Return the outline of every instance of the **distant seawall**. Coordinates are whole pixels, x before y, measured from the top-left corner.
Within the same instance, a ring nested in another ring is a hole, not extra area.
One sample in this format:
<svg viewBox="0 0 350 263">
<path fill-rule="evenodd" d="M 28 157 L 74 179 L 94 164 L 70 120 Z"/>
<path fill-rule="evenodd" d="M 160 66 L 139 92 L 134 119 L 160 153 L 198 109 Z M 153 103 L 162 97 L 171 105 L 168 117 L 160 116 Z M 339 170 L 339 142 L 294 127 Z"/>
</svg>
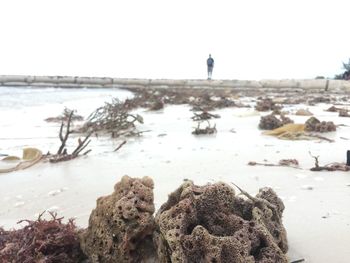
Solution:
<svg viewBox="0 0 350 263">
<path fill-rule="evenodd" d="M 55 76 L 36 76 L 14 75 L 0 75 L 0 86 L 13 87 L 22 87 L 26 86 L 35 87 L 49 87 L 72 88 L 90 88 L 135 87 L 156 87 L 165 88 L 170 87 L 193 88 L 231 88 L 239 90 L 242 89 L 254 89 L 279 90 L 288 89 L 318 91 L 327 90 L 333 92 L 341 92 L 350 91 L 350 82 L 341 80 L 311 79 L 295 79 L 273 80 L 262 80 L 258 81 L 252 80 L 229 80 L 173 79 L 144 79 L 122 78 L 94 77 Z"/>
</svg>

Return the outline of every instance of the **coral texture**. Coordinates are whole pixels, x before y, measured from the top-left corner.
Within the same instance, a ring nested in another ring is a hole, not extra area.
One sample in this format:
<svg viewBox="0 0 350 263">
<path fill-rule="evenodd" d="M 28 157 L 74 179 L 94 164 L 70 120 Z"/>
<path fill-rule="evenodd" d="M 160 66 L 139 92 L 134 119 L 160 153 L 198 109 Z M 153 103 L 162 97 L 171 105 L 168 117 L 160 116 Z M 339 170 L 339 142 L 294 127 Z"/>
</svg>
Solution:
<svg viewBox="0 0 350 263">
<path fill-rule="evenodd" d="M 281 107 L 276 105 L 273 101 L 272 99 L 268 98 L 264 98 L 264 99 L 257 101 L 255 108 L 258 111 L 268 111 L 272 110 L 273 111 L 277 111 L 281 109 Z"/>
<path fill-rule="evenodd" d="M 323 132 L 327 132 L 336 131 L 336 127 L 334 123 L 332 122 L 326 122 L 324 121 L 320 122 L 317 118 L 313 117 L 310 117 L 305 123 L 305 131 Z"/>
<path fill-rule="evenodd" d="M 203 262 L 230 263 L 234 262 L 241 263 L 258 262 L 263 263 L 288 262 L 285 254 L 288 249 L 286 235 L 281 219 L 284 205 L 271 188 L 262 188 L 255 198 L 243 191 L 247 198 L 238 197 L 232 187 L 223 183 L 209 184 L 201 187 L 194 185 L 192 181 L 185 181 L 177 190 L 170 195 L 168 201 L 162 205 L 155 218 L 157 226 L 154 236 L 159 262 L 165 263 L 172 262 Z"/>
<path fill-rule="evenodd" d="M 90 215 L 89 226 L 81 235 L 81 246 L 83 251 L 89 258 L 91 262 L 146 262 L 150 252 L 154 251 L 152 239 L 152 235 L 154 228 L 154 221 L 153 214 L 155 210 L 153 200 L 153 182 L 151 178 L 147 177 L 140 179 L 135 179 L 125 176 L 115 185 L 113 193 L 109 196 L 101 197 L 97 200 L 97 205 Z"/>
<path fill-rule="evenodd" d="M 282 114 L 280 115 L 280 119 L 279 119 L 273 114 L 269 114 L 269 115 L 261 117 L 259 125 L 259 128 L 265 130 L 272 130 L 280 127 L 284 125 L 289 123 L 293 123 L 293 122 L 290 118 L 286 117 Z"/>
</svg>

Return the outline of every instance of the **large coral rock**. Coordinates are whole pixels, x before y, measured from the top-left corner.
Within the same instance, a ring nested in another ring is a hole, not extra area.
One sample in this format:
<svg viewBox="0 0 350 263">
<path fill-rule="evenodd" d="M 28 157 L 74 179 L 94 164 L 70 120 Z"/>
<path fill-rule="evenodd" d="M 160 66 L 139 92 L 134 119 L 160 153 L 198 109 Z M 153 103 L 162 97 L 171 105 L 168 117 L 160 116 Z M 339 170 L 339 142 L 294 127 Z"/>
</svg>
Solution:
<svg viewBox="0 0 350 263">
<path fill-rule="evenodd" d="M 259 125 L 259 128 L 265 130 L 272 130 L 280 127 L 286 124 L 293 123 L 293 122 L 294 121 L 287 117 L 282 114 L 280 115 L 280 119 L 277 118 L 276 115 L 272 114 L 269 114 L 269 115 L 261 117 Z"/>
<path fill-rule="evenodd" d="M 260 117 L 259 128 L 265 130 L 270 130 L 278 128 L 282 126 L 282 122 L 276 116 L 272 114 L 265 116 Z"/>
<path fill-rule="evenodd" d="M 305 131 L 325 132 L 327 132 L 336 131 L 336 127 L 334 123 L 330 121 L 326 122 L 327 121 L 320 121 L 316 118 L 314 117 L 310 117 L 305 123 Z"/>
<path fill-rule="evenodd" d="M 109 196 L 101 197 L 97 200 L 97 206 L 91 213 L 87 230 L 81 236 L 81 246 L 84 252 L 92 262 L 146 262 L 147 257 L 150 252 L 154 251 L 152 237 L 154 226 L 154 221 L 153 214 L 155 210 L 153 200 L 153 182 L 151 178 L 147 177 L 140 179 L 135 179 L 125 176 L 115 185 L 113 193 Z"/>
<path fill-rule="evenodd" d="M 284 209 L 284 205 L 271 188 L 262 188 L 255 198 L 246 193 L 247 198 L 238 197 L 233 188 L 226 184 L 220 183 L 198 186 L 194 185 L 192 181 L 186 181 L 174 192 L 170 195 L 168 201 L 162 205 L 156 216 L 157 229 L 154 236 L 159 262 L 165 263 L 170 262 L 192 262 L 243 263 L 256 262 L 265 263 L 288 262 L 285 254 L 288 249 L 287 245 L 286 232 L 282 224 L 282 213 Z"/>
</svg>

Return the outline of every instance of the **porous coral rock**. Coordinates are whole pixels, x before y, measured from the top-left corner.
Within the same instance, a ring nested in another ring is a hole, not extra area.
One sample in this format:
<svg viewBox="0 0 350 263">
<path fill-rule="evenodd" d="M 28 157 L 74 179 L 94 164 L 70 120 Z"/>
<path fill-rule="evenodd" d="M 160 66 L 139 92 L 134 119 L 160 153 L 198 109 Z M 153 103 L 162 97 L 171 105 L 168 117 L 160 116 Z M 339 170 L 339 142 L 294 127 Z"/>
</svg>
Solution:
<svg viewBox="0 0 350 263">
<path fill-rule="evenodd" d="M 265 99 L 258 100 L 256 105 L 255 108 L 258 111 L 268 111 L 272 110 L 273 111 L 277 111 L 281 109 L 281 107 L 276 105 L 274 101 L 272 99 L 268 98 L 263 98 Z"/>
<path fill-rule="evenodd" d="M 273 114 L 269 114 L 271 115 L 263 116 L 261 117 L 259 125 L 259 128 L 265 130 L 272 130 L 280 127 L 284 125 L 290 123 L 294 123 L 292 122 L 294 121 L 287 117 L 282 114 L 280 115 L 280 119 L 279 119 Z"/>
<path fill-rule="evenodd" d="M 109 196 L 101 197 L 97 200 L 97 205 L 90 215 L 89 226 L 81 236 L 81 245 L 82 249 L 92 262 L 147 262 L 147 257 L 153 255 L 146 255 L 154 250 L 152 240 L 152 235 L 154 228 L 154 221 L 153 214 L 155 210 L 153 200 L 153 182 L 151 178 L 147 177 L 140 179 L 136 179 L 125 176 L 115 185 L 113 193 Z"/>
<path fill-rule="evenodd" d="M 265 130 L 270 130 L 278 128 L 282 126 L 282 122 L 276 116 L 272 114 L 269 115 L 261 117 L 259 125 L 259 128 Z"/>
<path fill-rule="evenodd" d="M 330 122 L 322 121 L 322 122 L 317 119 L 318 118 L 312 117 L 305 122 L 305 131 L 326 132 L 336 131 L 336 127 L 334 123 L 329 121 Z"/>
<path fill-rule="evenodd" d="M 192 181 L 185 181 L 177 190 L 170 195 L 168 201 L 162 205 L 155 218 L 157 226 L 154 236 L 159 262 L 165 263 L 172 262 L 205 262 L 230 263 L 234 262 L 241 263 L 258 262 L 263 263 L 288 262 L 285 254 L 288 249 L 285 229 L 282 224 L 282 213 L 284 209 L 284 205 L 271 188 L 262 188 L 255 198 L 247 194 L 248 198 L 237 197 L 233 188 L 224 183 L 209 184 L 204 186 L 195 186 Z"/>
</svg>

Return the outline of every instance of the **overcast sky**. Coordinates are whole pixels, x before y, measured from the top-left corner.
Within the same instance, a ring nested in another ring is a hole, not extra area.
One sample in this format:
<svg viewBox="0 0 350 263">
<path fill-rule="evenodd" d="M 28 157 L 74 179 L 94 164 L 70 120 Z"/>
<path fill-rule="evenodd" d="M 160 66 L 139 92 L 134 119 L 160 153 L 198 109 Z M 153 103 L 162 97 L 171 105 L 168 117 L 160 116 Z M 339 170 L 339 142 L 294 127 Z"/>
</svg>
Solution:
<svg viewBox="0 0 350 263">
<path fill-rule="evenodd" d="M 297 78 L 313 78 L 319 75 L 332 77 L 341 71 L 341 63 L 347 61 L 350 56 L 350 44 L 349 21 L 350 1 L 342 0 L 232 0 L 226 1 L 208 0 L 142 0 L 138 1 L 128 0 L 95 1 L 83 0 L 0 0 L 0 74 L 61 75 L 100 76 L 144 78 L 206 78 L 206 60 L 210 52 L 215 61 L 213 78 L 236 79 Z"/>
</svg>

